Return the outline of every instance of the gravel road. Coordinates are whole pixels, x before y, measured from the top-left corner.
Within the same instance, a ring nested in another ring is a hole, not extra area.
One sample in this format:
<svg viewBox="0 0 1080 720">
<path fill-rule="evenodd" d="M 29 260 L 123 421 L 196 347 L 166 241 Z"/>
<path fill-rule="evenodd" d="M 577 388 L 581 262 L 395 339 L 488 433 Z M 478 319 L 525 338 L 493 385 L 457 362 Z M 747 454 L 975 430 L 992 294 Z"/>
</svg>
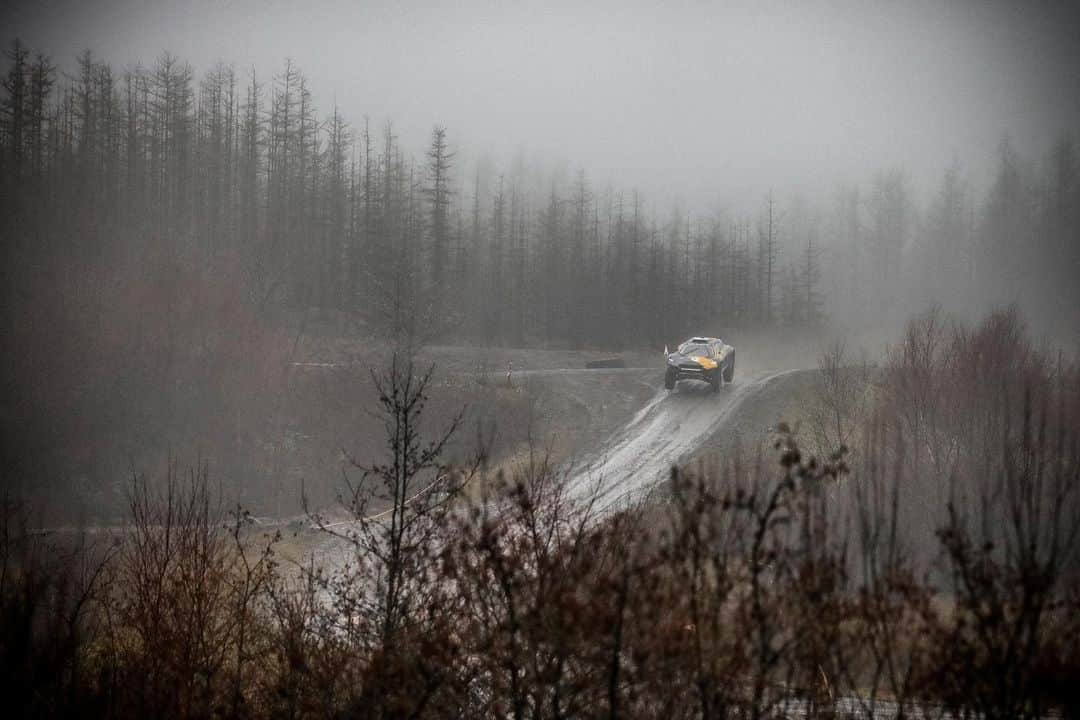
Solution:
<svg viewBox="0 0 1080 720">
<path fill-rule="evenodd" d="M 685 461 L 707 440 L 722 432 L 746 403 L 751 402 L 771 382 L 796 370 L 736 374 L 735 380 L 715 393 L 705 383 L 683 382 L 672 392 L 659 388 L 661 379 L 658 372 L 656 392 L 633 418 L 591 453 L 567 468 L 571 496 L 582 499 L 597 491 L 599 509 L 612 509 L 641 500 L 667 476 L 672 466 Z"/>
</svg>

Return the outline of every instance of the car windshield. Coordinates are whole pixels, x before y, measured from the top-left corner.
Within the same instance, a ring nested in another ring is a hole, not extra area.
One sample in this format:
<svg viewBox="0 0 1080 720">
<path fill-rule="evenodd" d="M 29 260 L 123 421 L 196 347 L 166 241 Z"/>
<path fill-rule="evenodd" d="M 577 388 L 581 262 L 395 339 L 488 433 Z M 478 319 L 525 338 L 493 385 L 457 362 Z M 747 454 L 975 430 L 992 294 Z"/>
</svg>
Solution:
<svg viewBox="0 0 1080 720">
<path fill-rule="evenodd" d="M 709 356 L 710 354 L 707 344 L 687 343 L 679 348 L 679 352 L 687 356 Z"/>
</svg>

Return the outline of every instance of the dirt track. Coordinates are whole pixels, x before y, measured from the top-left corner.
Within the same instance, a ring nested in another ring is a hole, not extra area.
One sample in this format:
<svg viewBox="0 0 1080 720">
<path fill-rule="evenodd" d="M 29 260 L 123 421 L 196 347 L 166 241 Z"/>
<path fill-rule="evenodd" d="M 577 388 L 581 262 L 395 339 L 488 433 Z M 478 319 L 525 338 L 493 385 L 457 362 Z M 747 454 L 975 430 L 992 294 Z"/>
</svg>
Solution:
<svg viewBox="0 0 1080 720">
<path fill-rule="evenodd" d="M 486 386 L 499 398 L 530 398 L 530 436 L 537 452 L 545 453 L 562 468 L 570 485 L 571 496 L 584 499 L 593 491 L 599 491 L 598 509 L 611 509 L 641 500 L 660 486 L 674 464 L 688 464 L 701 455 L 726 455 L 737 442 L 761 443 L 778 420 L 791 420 L 792 402 L 805 388 L 811 373 L 788 368 L 806 365 L 811 354 L 803 348 L 754 341 L 739 357 L 733 381 L 714 394 L 706 384 L 686 380 L 670 393 L 663 388 L 663 359 L 657 355 L 626 355 L 628 369 L 584 370 L 585 353 L 556 352 L 486 351 L 439 348 L 434 358 L 445 371 L 448 384 L 459 378 L 475 383 L 478 356 L 485 359 Z M 299 557 L 311 552 L 326 564 L 335 565 L 341 550 L 336 541 L 310 529 L 295 537 Z M 511 471 L 521 449 L 503 458 L 500 466 Z M 330 508 L 328 517 L 348 524 L 348 514 Z M 506 385 L 504 371 L 508 362 L 514 361 L 512 385 Z"/>
<path fill-rule="evenodd" d="M 716 393 L 703 383 L 683 382 L 671 393 L 662 388 L 658 378 L 656 392 L 631 420 L 594 451 L 567 468 L 572 496 L 583 498 L 595 491 L 599 494 L 598 508 L 607 509 L 635 502 L 643 498 L 665 478 L 673 465 L 684 463 L 708 441 L 723 433 L 744 405 L 754 402 L 766 387 L 775 380 L 800 371 L 790 370 L 778 372 L 759 372 L 742 375 Z"/>
</svg>

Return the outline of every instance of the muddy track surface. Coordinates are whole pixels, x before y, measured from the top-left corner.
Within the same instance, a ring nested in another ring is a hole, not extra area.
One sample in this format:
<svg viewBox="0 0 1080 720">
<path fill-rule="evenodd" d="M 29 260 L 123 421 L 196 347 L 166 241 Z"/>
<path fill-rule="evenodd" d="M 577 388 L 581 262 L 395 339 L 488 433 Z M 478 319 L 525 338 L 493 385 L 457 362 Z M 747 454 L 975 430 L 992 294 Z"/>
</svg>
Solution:
<svg viewBox="0 0 1080 720">
<path fill-rule="evenodd" d="M 757 402 L 768 404 L 768 391 L 779 380 L 800 370 L 736 372 L 735 380 L 714 393 L 707 384 L 686 381 L 670 392 L 662 387 L 662 370 L 630 368 L 622 370 L 547 369 L 520 373 L 557 385 L 562 391 L 578 396 L 586 404 L 597 405 L 604 393 L 635 384 L 652 390 L 643 394 L 646 399 L 626 421 L 612 429 L 591 438 L 586 448 L 562 466 L 572 499 L 583 501 L 594 500 L 593 509 L 599 516 L 646 499 L 656 489 L 662 486 L 672 466 L 687 461 L 699 449 L 712 443 L 726 432 L 733 432 L 743 414 L 755 414 Z M 338 570 L 353 557 L 343 539 L 325 535 L 310 526 L 309 531 L 315 533 L 314 554 L 327 571 Z M 335 530 L 345 532 L 355 525 L 354 519 L 331 523 Z M 613 383 L 604 390 L 601 382 L 608 377 Z"/>
<path fill-rule="evenodd" d="M 683 382 L 671 393 L 661 387 L 637 414 L 597 449 L 566 467 L 571 497 L 584 499 L 596 494 L 596 508 L 603 512 L 642 500 L 667 477 L 672 466 L 683 462 L 708 439 L 723 431 L 744 404 L 751 402 L 770 382 L 798 370 L 788 370 L 739 377 L 716 393 L 703 383 Z"/>
</svg>

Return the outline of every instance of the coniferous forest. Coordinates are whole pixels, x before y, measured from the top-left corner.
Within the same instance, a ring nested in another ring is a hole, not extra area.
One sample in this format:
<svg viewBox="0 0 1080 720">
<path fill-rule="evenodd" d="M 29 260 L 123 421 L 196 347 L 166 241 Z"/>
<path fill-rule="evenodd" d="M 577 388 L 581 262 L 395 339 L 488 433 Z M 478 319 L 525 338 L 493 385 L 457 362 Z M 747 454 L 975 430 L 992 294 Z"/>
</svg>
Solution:
<svg viewBox="0 0 1080 720">
<path fill-rule="evenodd" d="M 516 161 L 500 169 L 456 154 L 452 130 L 435 126 L 427 148 L 402 148 L 392 122 L 343 117 L 336 107 L 320 107 L 302 71 L 291 61 L 274 73 L 261 75 L 220 64 L 200 73 L 181 58 L 165 54 L 146 66 L 117 70 L 83 53 L 76 68 L 60 68 L 15 40 L 8 48 L 3 91 L 3 218 L 11 298 L 37 291 L 38 274 L 85 266 L 107 273 L 146 253 L 175 259 L 200 275 L 236 269 L 241 293 L 260 316 L 331 312 L 350 328 L 387 337 L 415 330 L 404 307 L 422 314 L 427 336 L 479 339 L 489 343 L 611 347 L 654 346 L 710 322 L 721 327 L 821 323 L 827 312 L 857 319 L 859 307 L 883 308 L 912 293 L 957 306 L 960 296 L 1019 303 L 1060 317 L 1046 326 L 1057 332 L 1076 325 L 1077 314 L 1067 290 L 1080 262 L 1076 232 L 1080 186 L 1075 138 L 1045 138 L 1045 157 L 1019 158 L 1007 139 L 1000 143 L 996 176 L 970 179 L 954 162 L 924 204 L 901 168 L 876 171 L 866 187 L 839 188 L 824 207 L 781 201 L 763 187 L 760 207 L 693 215 L 676 207 L 663 212 L 634 188 L 593 186 L 583 170 L 562 178 Z"/>
<path fill-rule="evenodd" d="M 582 7 L 522 11 L 323 3 L 309 13 L 308 56 L 255 67 L 206 61 L 215 37 L 266 48 L 296 12 L 269 2 L 91 10 L 64 5 L 53 19 L 24 8 L 12 15 L 58 52 L 76 17 L 134 35 L 101 50 L 118 58 L 167 38 L 211 39 L 190 58 L 166 52 L 121 66 L 88 49 L 65 63 L 14 38 L 0 60 L 0 715 L 16 717 L 159 718 L 866 718 L 1080 718 L 1080 360 L 1080 132 L 1052 94 L 1077 78 L 1052 11 L 993 5 L 789 9 Z M 435 123 L 420 142 L 410 119 L 383 115 L 399 87 L 422 118 L 448 76 L 480 129 Z M 387 82 L 329 88 L 303 69 L 344 38 L 355 44 L 340 56 Z M 978 139 L 983 157 L 944 156 L 941 130 Z M 492 117 L 511 134 L 551 133 L 539 151 L 492 136 Z M 932 154 L 932 178 L 895 160 Z M 603 132 L 575 145 L 573 121 Z"/>
<path fill-rule="evenodd" d="M 593 186 L 584 171 L 558 174 L 516 158 L 506 168 L 459 155 L 451 128 L 434 127 L 428 147 L 402 148 L 391 122 L 346 117 L 314 98 L 302 69 L 289 60 L 275 72 L 245 71 L 219 64 L 199 72 L 183 59 L 166 53 L 145 66 L 115 69 L 84 52 L 75 67 L 63 69 L 15 39 L 6 50 L 0 131 L 5 337 L 4 388 L 14 410 L 5 416 L 5 460 L 18 476 L 47 476 L 94 496 L 121 470 L 142 464 L 142 448 L 153 444 L 158 458 L 212 436 L 228 438 L 226 457 L 259 454 L 238 430 L 273 414 L 264 398 L 283 383 L 281 364 L 296 357 L 299 339 L 317 327 L 382 346 L 465 341 L 499 346 L 655 350 L 695 332 L 764 328 L 805 328 L 825 336 L 832 327 L 888 325 L 934 301 L 971 320 L 988 304 L 1020 304 L 1040 332 L 1071 340 L 1080 324 L 1073 289 L 1080 265 L 1080 185 L 1075 140 L 1048 138 L 1045 158 L 1019 158 L 1006 139 L 999 145 L 996 176 L 972 179 L 954 162 L 924 204 L 902 169 L 874 171 L 866 187 L 840 187 L 819 206 L 763 188 L 757 207 L 695 214 L 679 208 L 660 209 L 635 188 Z M 65 448 L 63 467 L 46 469 L 57 445 Z M 240 461 L 228 474 L 267 475 Z"/>
</svg>

